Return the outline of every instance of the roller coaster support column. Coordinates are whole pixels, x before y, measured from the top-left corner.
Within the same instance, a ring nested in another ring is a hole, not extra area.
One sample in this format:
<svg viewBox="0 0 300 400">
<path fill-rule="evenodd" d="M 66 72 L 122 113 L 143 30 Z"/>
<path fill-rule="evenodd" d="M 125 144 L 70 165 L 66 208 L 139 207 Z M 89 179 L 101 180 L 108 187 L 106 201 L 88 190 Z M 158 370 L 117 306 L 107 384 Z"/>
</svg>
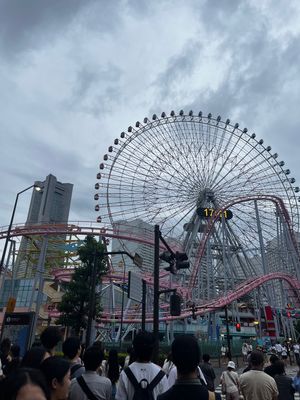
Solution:
<svg viewBox="0 0 300 400">
<path fill-rule="evenodd" d="M 154 358 L 154 362 L 158 362 L 159 344 L 159 267 L 160 263 L 159 254 L 159 247 L 160 233 L 159 226 L 155 224 L 154 235 L 154 260 L 153 283 L 153 295 L 154 299 L 153 304 L 153 332 L 155 339 L 155 343 L 153 356 Z"/>
<path fill-rule="evenodd" d="M 226 305 L 225 307 L 225 314 L 226 330 L 227 341 L 228 353 L 228 359 L 231 360 L 232 360 L 231 348 L 231 344 L 229 328 L 228 317 L 228 310 Z"/>
</svg>

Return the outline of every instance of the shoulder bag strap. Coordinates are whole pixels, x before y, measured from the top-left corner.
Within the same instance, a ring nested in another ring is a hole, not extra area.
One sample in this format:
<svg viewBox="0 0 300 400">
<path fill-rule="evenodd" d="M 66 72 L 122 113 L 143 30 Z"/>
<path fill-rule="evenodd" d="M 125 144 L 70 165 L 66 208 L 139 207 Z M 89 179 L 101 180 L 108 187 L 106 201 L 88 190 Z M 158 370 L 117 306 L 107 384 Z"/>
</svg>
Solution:
<svg viewBox="0 0 300 400">
<path fill-rule="evenodd" d="M 79 364 L 76 364 L 72 366 L 70 372 L 72 376 L 76 371 L 82 367 L 82 365 L 78 363 Z"/>
<path fill-rule="evenodd" d="M 237 386 L 238 384 L 234 379 L 228 371 L 227 374 L 227 375 L 229 378 L 234 384 L 235 385 Z"/>
<path fill-rule="evenodd" d="M 153 380 L 150 382 L 149 387 L 151 391 L 152 391 L 162 379 L 165 375 L 164 371 L 160 370 Z"/>
<path fill-rule="evenodd" d="M 76 379 L 81 388 L 88 398 L 90 400 L 97 400 L 99 399 L 95 396 L 86 383 L 83 377 L 81 376 L 77 378 Z"/>
<path fill-rule="evenodd" d="M 135 389 L 139 388 L 139 384 L 136 378 L 133 373 L 129 367 L 127 367 L 124 371 L 128 378 L 130 382 L 131 382 Z"/>
</svg>

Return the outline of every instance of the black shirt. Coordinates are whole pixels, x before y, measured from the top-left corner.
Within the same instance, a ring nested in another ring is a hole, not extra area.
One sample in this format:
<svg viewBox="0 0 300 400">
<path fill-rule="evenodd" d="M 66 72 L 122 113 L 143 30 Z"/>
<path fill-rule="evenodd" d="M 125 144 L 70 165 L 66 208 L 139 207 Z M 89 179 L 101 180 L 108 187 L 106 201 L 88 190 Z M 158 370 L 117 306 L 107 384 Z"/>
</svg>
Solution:
<svg viewBox="0 0 300 400">
<path fill-rule="evenodd" d="M 277 370 L 277 369 L 275 365 L 273 364 L 271 364 L 265 368 L 264 371 L 266 373 L 270 376 L 274 378 L 275 374 L 276 376 Z"/>
<path fill-rule="evenodd" d="M 189 400 L 208 400 L 209 396 L 208 391 L 206 387 L 202 385 L 198 379 L 194 379 L 190 380 L 177 380 L 175 384 L 167 391 L 161 394 L 157 398 L 157 400 L 180 400 L 184 399 Z"/>
<path fill-rule="evenodd" d="M 295 390 L 292 385 L 293 379 L 285 375 L 275 375 L 274 378 L 276 382 L 279 393 L 278 400 L 294 400 L 294 396 Z"/>
<path fill-rule="evenodd" d="M 207 386 L 208 390 L 213 391 L 214 391 L 214 381 L 216 377 L 213 367 L 208 363 L 202 363 L 200 366 L 201 369 L 204 375 L 207 382 Z"/>
</svg>

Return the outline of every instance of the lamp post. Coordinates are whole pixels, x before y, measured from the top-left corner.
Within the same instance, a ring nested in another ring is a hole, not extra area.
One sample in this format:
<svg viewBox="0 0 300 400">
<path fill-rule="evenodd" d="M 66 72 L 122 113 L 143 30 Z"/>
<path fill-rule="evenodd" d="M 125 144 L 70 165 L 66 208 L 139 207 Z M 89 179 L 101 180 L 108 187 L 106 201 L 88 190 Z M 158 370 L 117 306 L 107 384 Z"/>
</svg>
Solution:
<svg viewBox="0 0 300 400">
<path fill-rule="evenodd" d="M 19 195 L 32 188 L 35 187 L 37 191 L 41 190 L 41 188 L 35 184 L 32 185 L 17 193 L 13 209 L 10 222 L 8 227 L 7 234 L 4 246 L 0 263 L 0 274 L 3 270 L 3 266 L 4 267 L 6 253 L 10 237 L 10 235 L 14 218 L 17 204 L 18 202 Z"/>
</svg>

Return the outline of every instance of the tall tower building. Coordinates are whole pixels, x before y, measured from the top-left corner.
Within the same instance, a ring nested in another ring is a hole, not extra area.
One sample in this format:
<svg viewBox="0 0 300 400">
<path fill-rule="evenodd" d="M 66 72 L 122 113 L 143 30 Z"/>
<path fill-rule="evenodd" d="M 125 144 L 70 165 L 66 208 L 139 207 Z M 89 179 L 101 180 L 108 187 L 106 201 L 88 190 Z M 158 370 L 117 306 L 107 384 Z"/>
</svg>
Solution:
<svg viewBox="0 0 300 400">
<path fill-rule="evenodd" d="M 69 183 L 62 183 L 57 181 L 56 177 L 50 174 L 46 177 L 45 181 L 37 181 L 34 183 L 42 189 L 38 191 L 33 191 L 26 223 L 26 225 L 60 223 L 67 223 L 68 221 L 73 185 Z M 30 237 L 22 237 L 16 262 L 16 278 L 29 278 L 35 275 L 41 247 L 43 242 L 43 236 L 34 236 Z M 66 238 L 61 236 L 57 237 L 52 236 L 48 238 L 46 258 L 46 264 L 52 267 L 60 267 L 63 262 L 63 258 L 59 252 L 63 253 L 62 241 Z"/>
</svg>

